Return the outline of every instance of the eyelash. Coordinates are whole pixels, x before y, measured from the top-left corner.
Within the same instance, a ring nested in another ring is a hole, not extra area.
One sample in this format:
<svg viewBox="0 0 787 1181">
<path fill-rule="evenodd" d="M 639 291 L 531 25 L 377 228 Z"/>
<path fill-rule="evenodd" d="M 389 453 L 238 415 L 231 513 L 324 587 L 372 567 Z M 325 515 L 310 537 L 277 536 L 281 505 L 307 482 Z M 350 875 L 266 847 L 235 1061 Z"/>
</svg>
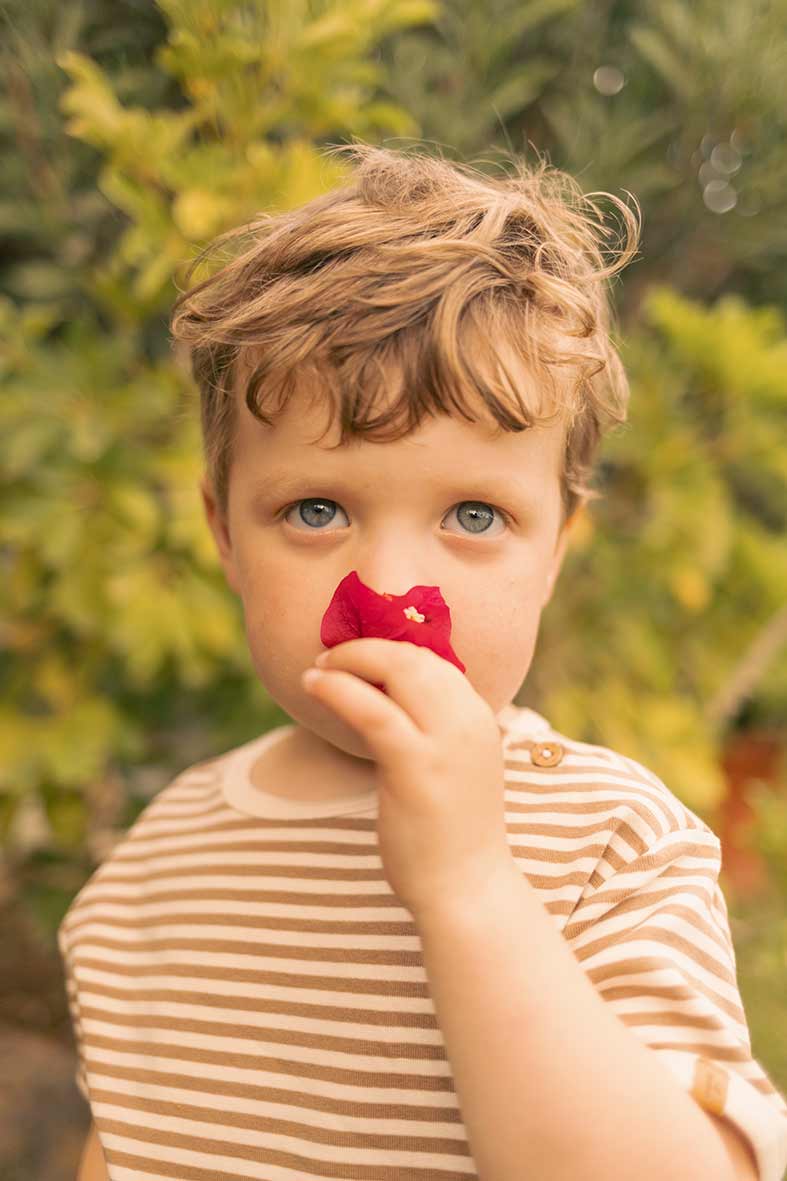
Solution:
<svg viewBox="0 0 787 1181">
<path fill-rule="evenodd" d="M 506 531 L 514 521 L 511 515 L 505 510 L 488 502 L 473 500 L 463 500 L 458 502 L 448 510 L 449 513 L 464 504 L 475 504 L 490 508 L 502 518 Z M 279 510 L 276 515 L 276 519 L 284 519 L 289 514 L 290 510 L 300 504 L 310 501 L 334 504 L 341 507 L 340 502 L 327 498 L 313 496 L 299 499 L 289 503 Z M 464 537 L 487 537 L 485 532 L 475 534 L 465 531 Z M 318 529 L 309 530 L 305 529 L 296 531 L 305 532 L 330 532 L 330 530 Z M 494 541 L 503 534 L 498 534 Z"/>
</svg>

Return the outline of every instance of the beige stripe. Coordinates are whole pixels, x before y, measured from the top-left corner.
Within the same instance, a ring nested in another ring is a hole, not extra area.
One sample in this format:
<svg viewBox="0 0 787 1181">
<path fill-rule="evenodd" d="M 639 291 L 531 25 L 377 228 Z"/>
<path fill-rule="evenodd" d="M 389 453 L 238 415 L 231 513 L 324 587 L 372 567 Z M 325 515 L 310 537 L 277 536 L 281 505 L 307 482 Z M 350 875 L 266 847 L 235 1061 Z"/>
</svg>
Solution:
<svg viewBox="0 0 787 1181">
<path fill-rule="evenodd" d="M 302 1062 L 293 1057 L 285 1061 L 278 1056 L 246 1052 L 239 1049 L 232 1052 L 231 1065 L 233 1069 L 264 1072 L 273 1075 L 334 1083 L 345 1087 L 368 1088 L 372 1087 L 417 1094 L 424 1092 L 454 1093 L 454 1087 L 450 1072 L 440 1076 L 413 1072 L 375 1070 L 352 1064 L 342 1068 L 311 1062 Z M 164 1059 L 226 1068 L 228 1064 L 227 1052 L 223 1050 L 211 1050 L 191 1045 L 185 1046 L 170 1042 L 130 1042 L 94 1035 L 91 1040 L 91 1050 L 102 1048 L 122 1054 L 132 1054 L 157 1061 Z M 104 1073 L 105 1062 L 88 1054 L 87 1061 L 88 1069 L 99 1075 Z M 219 1087 L 224 1094 L 227 1080 L 224 1076 Z M 113 1064 L 108 1073 L 118 1075 Z M 270 1087 L 264 1087 L 264 1093 L 270 1097 Z M 218 1089 L 215 1077 L 212 1081 L 213 1090 Z M 126 1077 L 137 1077 L 131 1069 Z M 387 1102 L 384 1109 L 390 1110 Z"/>
<path fill-rule="evenodd" d="M 202 852 L 207 849 L 226 850 L 266 847 L 280 851 L 298 851 L 315 848 L 341 851 L 367 850 L 377 843 L 375 821 L 368 819 L 356 819 L 352 831 L 369 834 L 369 846 L 354 840 L 346 843 L 313 837 L 288 840 L 277 836 L 269 844 L 265 843 L 263 834 L 249 836 L 248 842 L 210 839 L 217 834 L 224 834 L 231 826 L 213 823 L 208 830 L 201 826 L 192 832 L 175 825 L 172 831 L 160 834 L 136 833 L 132 848 L 119 848 L 117 860 L 124 863 L 144 860 L 161 852 L 180 851 Z M 581 809 L 567 801 L 532 805 L 523 805 L 506 800 L 506 811 L 508 816 L 507 827 L 510 833 L 531 833 L 547 837 L 575 838 L 601 832 L 608 838 L 610 829 L 640 855 L 648 850 L 649 844 L 628 822 L 615 815 L 612 807 L 600 803 Z M 519 812 L 531 817 L 542 813 L 546 816 L 574 816 L 578 822 L 574 824 L 529 820 L 520 822 L 511 818 Z M 578 823 L 587 815 L 588 823 Z"/>
<path fill-rule="evenodd" d="M 305 1178 L 337 1178 L 341 1181 L 475 1181 L 475 1172 L 457 1172 L 441 1167 L 437 1170 L 430 1164 L 423 1168 L 366 1164 L 359 1165 L 313 1159 L 277 1151 L 266 1146 L 264 1159 L 272 1165 L 291 1168 L 297 1172 L 294 1181 L 301 1181 Z M 204 1169 L 180 1163 L 168 1165 L 150 1157 L 143 1157 L 107 1148 L 105 1152 L 109 1164 L 147 1170 L 154 1176 L 159 1175 L 179 1181 L 217 1181 L 215 1169 Z M 253 1160 L 259 1164 L 259 1148 L 252 1153 L 239 1151 L 236 1146 L 220 1142 L 212 1148 L 208 1147 L 212 1142 L 200 1138 L 180 1137 L 183 1147 L 220 1156 Z M 123 1134 L 127 1126 L 113 1121 L 102 1121 L 102 1130 Z M 229 1181 L 235 1174 L 228 1174 L 220 1181 Z M 238 1173 L 239 1181 L 243 1174 Z"/>
<path fill-rule="evenodd" d="M 664 985 L 648 984 L 644 990 L 642 983 L 635 985 L 623 985 L 609 986 L 603 989 L 603 997 L 614 1006 L 614 1002 L 618 1000 L 635 999 L 642 1001 L 645 997 L 649 1000 L 660 998 L 667 1000 L 686 1000 L 695 1003 L 699 996 L 695 989 L 686 985 Z M 745 1015 L 742 1008 L 735 1010 L 733 1005 L 729 1007 L 739 1014 L 736 1024 L 746 1029 Z M 700 994 L 702 1001 L 709 1001 L 707 993 Z M 725 1029 L 730 1029 L 730 1025 L 725 1025 Z M 736 1029 L 735 1035 L 739 1036 Z M 714 1001 L 714 1007 L 718 1007 Z"/>
<path fill-rule="evenodd" d="M 413 921 L 350 920 L 334 920 L 304 919 L 295 915 L 279 916 L 273 915 L 237 914 L 227 911 L 221 913 L 158 911 L 145 913 L 141 908 L 138 917 L 113 915 L 100 920 L 94 915 L 86 915 L 73 929 L 88 929 L 92 923 L 110 924 L 115 928 L 134 931 L 148 930 L 153 923 L 157 926 L 187 924 L 191 927 L 218 925 L 230 927 L 236 926 L 250 930 L 273 930 L 303 932 L 314 935 L 346 935 L 349 948 L 351 937 L 359 935 L 402 936 L 418 937 Z M 256 895 L 251 901 L 263 905 L 273 901 L 272 897 Z M 356 896 L 353 900 L 358 908 L 366 904 Z M 322 895 L 312 900 L 323 905 Z M 128 946 L 142 946 L 136 941 L 129 941 Z M 376 902 L 370 901 L 367 905 L 376 906 Z M 105 905 L 109 900 L 103 897 L 102 901 Z M 205 895 L 201 894 L 199 900 L 204 900 Z"/>
<path fill-rule="evenodd" d="M 704 968 L 709 973 L 728 984 L 733 988 L 737 988 L 736 974 L 717 960 L 712 958 L 674 931 L 653 925 L 643 925 L 635 930 L 623 933 L 619 932 L 594 940 L 572 950 L 581 962 L 593 955 L 610 948 L 625 952 L 626 942 L 650 942 L 656 947 L 675 948 L 690 960 Z M 661 965 L 675 970 L 683 971 L 667 954 Z M 604 920 L 600 920 L 598 926 L 602 929 Z"/>
<path fill-rule="evenodd" d="M 219 826 L 176 837 L 165 834 L 146 841 L 143 834 L 136 834 L 132 845 L 117 849 L 115 861 L 122 864 L 145 862 L 177 854 L 265 853 L 375 856 L 378 852 L 376 820 L 355 820 L 358 834 L 368 836 L 368 842 L 354 841 L 325 840 L 317 836 L 288 840 L 283 836 L 272 835 L 271 841 L 260 835 L 244 840 L 212 840 Z M 509 836 L 540 836 L 545 840 L 575 840 L 587 836 L 586 851 L 600 856 L 609 840 L 611 817 L 609 805 L 593 809 L 605 814 L 590 823 L 557 823 L 557 816 L 569 817 L 577 814 L 577 809 L 567 802 L 556 807 L 551 804 L 545 814 L 549 819 L 541 823 L 530 818 L 521 824 L 511 820 L 506 823 Z M 650 847 L 628 823 L 613 817 L 615 835 L 640 856 Z M 530 805 L 522 809 L 531 817 L 540 810 Z M 578 856 L 579 849 L 560 850 L 567 856 Z M 518 806 L 507 802 L 506 808 L 510 815 Z M 593 834 L 601 834 L 601 842 L 590 841 Z M 545 852 L 544 848 L 534 845 L 534 852 Z M 687 848 L 694 847 L 694 842 L 685 842 Z"/>
<path fill-rule="evenodd" d="M 720 936 L 716 927 L 708 923 L 704 918 L 691 908 L 676 901 L 662 906 L 648 917 L 655 922 L 662 923 L 667 916 L 674 916 L 683 920 L 689 926 L 700 933 L 717 947 L 719 955 L 718 963 L 727 964 L 728 958 L 728 949 L 726 943 Z M 665 897 L 664 891 L 655 896 L 639 895 L 617 905 L 612 912 L 605 913 L 595 924 L 601 930 L 613 924 L 616 926 L 621 915 L 635 913 L 649 910 L 659 898 Z M 636 940 L 646 928 L 638 924 L 630 924 L 627 928 L 619 929 L 616 936 L 610 932 L 610 939 L 618 941 L 623 937 Z M 709 953 L 697 946 L 695 958 L 716 975 L 720 973 Z M 669 928 L 672 937 L 676 940 L 686 937 Z M 732 965 L 729 965 L 730 980 L 735 981 Z M 683 888 L 680 896 L 691 891 Z"/>
<path fill-rule="evenodd" d="M 650 1025 L 669 1026 L 675 1029 L 688 1028 L 704 1029 L 723 1033 L 728 1039 L 730 1035 L 730 1026 L 717 1015 L 703 1015 L 668 1009 L 650 1012 L 645 1010 L 634 1012 L 618 1010 L 616 1015 L 626 1025 Z"/>
<path fill-rule="evenodd" d="M 149 822 L 152 811 L 155 816 L 171 816 L 206 815 L 222 812 L 230 815 L 221 787 L 221 782 L 219 778 L 189 794 L 184 790 L 183 786 L 175 782 L 154 796 L 146 809 L 141 812 L 134 823 L 143 825 Z"/>
<path fill-rule="evenodd" d="M 102 875 L 101 885 L 107 882 L 127 882 L 145 885 L 149 882 L 170 878 L 174 875 L 186 876 L 194 880 L 200 877 L 214 875 L 260 878 L 260 862 L 256 861 L 247 863 L 217 863 L 210 865 L 178 865 L 168 868 L 154 868 L 152 863 L 139 874 L 113 874 L 109 869 Z M 311 881 L 386 882 L 384 875 L 380 867 L 349 867 L 298 865 L 277 865 L 273 867 L 268 865 L 265 872 L 269 875 L 274 871 L 276 876 L 307 879 Z M 379 899 L 381 904 L 402 908 L 394 896 L 382 894 L 370 896 Z M 356 895 L 344 894 L 334 896 L 355 903 Z M 315 895 L 311 894 L 291 895 L 302 901 L 309 898 L 315 901 Z"/>
<path fill-rule="evenodd" d="M 695 1043 L 673 1042 L 648 1039 L 648 1043 L 653 1050 L 664 1050 L 679 1051 L 687 1053 L 695 1053 L 702 1056 L 730 1062 L 748 1061 L 749 1055 L 739 1048 L 724 1047 L 702 1043 Z"/>
<path fill-rule="evenodd" d="M 232 980 L 260 985 L 268 984 L 280 987 L 296 987 L 305 991 L 329 987 L 330 992 L 378 996 L 421 999 L 431 995 L 426 981 L 395 979 L 383 979 L 351 977 L 331 977 L 252 969 L 234 966 L 230 968 L 222 967 L 214 969 L 197 965 L 180 965 L 174 964 L 162 964 L 162 975 L 175 977 L 179 975 Z M 146 964 L 134 966 L 80 956 L 79 965 L 122 976 L 155 975 L 155 969 Z M 85 990 L 94 988 L 93 982 L 85 982 Z"/>
<path fill-rule="evenodd" d="M 392 893 L 383 891 L 372 893 L 353 893 L 297 892 L 259 886 L 250 890 L 239 887 L 209 886 L 203 887 L 191 870 L 188 875 L 181 874 L 181 880 L 194 881 L 194 888 L 191 895 L 252 901 L 293 905 L 299 907 L 318 904 L 321 909 L 329 907 L 349 909 L 368 907 L 377 909 L 384 908 L 406 913 L 400 903 Z M 137 884 L 131 894 L 118 896 L 105 890 L 106 878 L 91 892 L 89 903 L 115 901 L 135 904 L 142 898 L 152 898 L 161 896 L 152 891 L 141 893 Z M 296 867 L 276 866 L 275 871 L 276 876 L 295 876 Z M 216 871 L 218 876 L 230 876 L 238 867 L 227 866 Z M 79 905 L 74 908 L 73 915 L 78 914 L 81 907 L 89 904 L 84 896 Z M 172 875 L 162 872 L 154 874 L 156 880 L 165 880 Z M 255 867 L 241 866 L 244 876 Z M 385 880 L 378 872 L 378 879 L 382 885 Z M 318 880 L 324 880 L 323 875 L 315 875 Z M 585 878 L 580 875 L 578 880 L 584 882 Z M 261 869 L 257 866 L 257 877 Z M 69 932 L 72 925 L 69 921 Z M 271 876 L 269 867 L 267 874 Z"/>
<path fill-rule="evenodd" d="M 739 1045 L 733 1046 L 721 1045 L 717 1042 L 707 1042 L 673 1041 L 663 1040 L 648 1032 L 645 1039 L 650 1047 L 656 1049 L 679 1049 L 685 1052 L 694 1052 L 710 1058 L 731 1062 L 745 1063 L 750 1060 L 750 1054 L 746 1048 Z M 642 1029 L 653 1023 L 647 1021 L 624 1021 L 631 1029 Z M 621 1019 L 628 1015 L 616 1014 Z"/>
<path fill-rule="evenodd" d="M 667 864 L 672 858 L 668 849 L 663 851 L 662 861 L 654 863 L 663 866 L 660 878 L 665 879 L 678 877 L 689 878 L 706 877 L 711 883 L 715 883 L 719 869 L 719 855 L 712 850 L 705 850 L 703 846 L 688 846 L 689 854 L 695 861 L 707 853 L 708 865 L 675 865 Z M 615 860 L 619 861 L 617 877 L 613 881 L 624 883 L 624 888 L 618 891 L 602 892 L 601 888 L 611 877 L 603 878 L 595 868 L 588 880 L 589 884 L 598 887 L 596 892 L 587 896 L 587 901 L 594 903 L 600 899 L 626 897 L 635 886 L 633 881 L 626 885 L 626 874 L 638 872 L 635 863 L 622 863 L 616 854 L 611 859 L 609 855 L 612 850 L 608 849 L 601 864 Z M 653 863 L 649 862 L 640 872 L 646 871 Z M 688 851 L 682 848 L 681 852 Z"/>
<path fill-rule="evenodd" d="M 419 967 L 423 961 L 420 949 L 361 949 L 350 945 L 337 947 L 310 947 L 244 940 L 175 937 L 142 939 L 130 941 L 117 940 L 107 936 L 93 934 L 88 938 L 91 950 L 102 948 L 136 953 L 145 952 L 158 953 L 180 949 L 192 952 L 205 952 L 263 958 L 283 958 L 311 963 L 345 963 L 370 964 L 384 966 L 402 966 Z"/>
<path fill-rule="evenodd" d="M 349 1008 L 327 1003 L 317 1005 L 276 998 L 249 998 L 221 995 L 217 997 L 205 994 L 177 993 L 167 990 L 135 990 L 132 996 L 120 992 L 120 998 L 137 1002 L 146 1000 L 193 1005 L 215 1010 L 215 1019 L 175 1016 L 168 1013 L 153 1015 L 107 1009 L 86 1001 L 83 1005 L 83 1017 L 122 1028 L 165 1028 L 227 1038 L 259 1039 L 265 1032 L 265 1026 L 240 1022 L 235 1013 L 283 1014 L 317 1020 L 323 1023 L 375 1026 L 386 1029 L 438 1030 L 433 1012 L 418 1012 L 395 1008 L 387 1013 L 359 1004 Z M 370 1041 L 367 1035 L 351 1038 L 300 1031 L 289 1032 L 271 1027 L 269 1040 L 280 1041 L 284 1044 L 335 1047 L 343 1051 L 358 1050 L 359 1043 L 379 1047 L 380 1052 L 390 1057 L 395 1046 L 399 1051 L 396 1057 L 442 1059 L 445 1055 L 437 1046 L 388 1040 L 378 1042 Z M 96 989 L 98 995 L 118 996 L 118 990 Z M 402 1000 L 401 990 L 397 989 L 392 998 Z M 365 991 L 352 988 L 346 992 Z"/>
<path fill-rule="evenodd" d="M 681 878 L 688 879 L 687 883 L 678 887 L 671 886 L 668 892 L 674 895 L 676 890 L 690 889 L 698 888 L 702 897 L 709 899 L 710 890 L 716 885 L 718 870 L 718 858 L 715 863 L 708 866 L 693 866 L 664 864 L 654 884 L 659 885 L 666 879 Z M 600 903 L 610 903 L 619 904 L 632 896 L 632 890 L 642 890 L 646 883 L 637 884 L 634 879 L 636 870 L 622 871 L 601 888 L 581 900 L 580 904 L 594 906 Z M 707 886 L 703 886 L 695 879 L 707 880 Z M 617 889 L 615 883 L 621 883 Z"/>
<path fill-rule="evenodd" d="M 381 892 L 364 896 L 353 893 L 331 895 L 326 903 L 324 894 L 304 893 L 277 894 L 273 891 L 265 891 L 267 898 L 299 903 L 319 901 L 320 905 L 371 906 L 388 906 L 394 909 L 404 909 L 394 895 L 386 891 L 387 881 L 381 867 L 350 867 L 299 865 L 266 865 L 266 875 L 318 882 L 376 882 L 383 886 Z M 147 870 L 133 875 L 114 874 L 108 869 L 99 885 L 128 883 L 143 887 L 152 882 L 165 882 L 176 877 L 185 877 L 199 884 L 198 879 L 212 876 L 260 879 L 260 861 L 248 863 L 223 862 L 206 865 L 179 865 L 162 868 L 148 866 Z M 560 880 L 584 884 L 587 880 L 587 874 L 576 871 Z M 544 850 L 533 850 L 532 860 L 548 860 Z M 548 883 L 554 880 L 546 876 L 543 881 Z M 520 851 L 512 849 L 514 856 Z M 579 855 L 574 853 L 572 861 Z"/>
<path fill-rule="evenodd" d="M 193 855 L 254 853 L 256 855 L 265 853 L 286 854 L 296 856 L 301 854 L 326 856 L 331 855 L 344 856 L 354 854 L 360 857 L 373 857 L 378 851 L 376 833 L 370 833 L 368 843 L 353 842 L 349 843 L 325 838 L 321 839 L 267 840 L 261 837 L 246 840 L 238 839 L 231 843 L 219 842 L 210 839 L 211 833 L 202 834 L 202 840 L 191 840 L 186 844 L 175 844 L 165 841 L 161 842 L 161 848 L 153 851 L 127 852 L 116 860 L 118 865 L 144 865 L 167 860 L 184 859 Z M 259 873 L 259 864 L 255 868 Z"/>
<path fill-rule="evenodd" d="M 160 1098 L 146 1099 L 120 1092 L 106 1091 L 99 1088 L 93 1091 L 93 1101 L 163 1116 L 200 1120 L 209 1125 L 298 1137 L 314 1143 L 337 1147 L 346 1146 L 359 1150 L 376 1150 L 433 1153 L 444 1152 L 462 1156 L 468 1154 L 466 1145 L 461 1139 L 412 1133 L 405 1139 L 401 1133 L 384 1135 L 385 1121 L 406 1121 L 461 1125 L 461 1117 L 458 1108 L 423 1108 L 418 1105 L 397 1105 L 372 1101 L 354 1105 L 355 1111 L 347 1111 L 348 1105 L 321 1104 L 320 1097 L 294 1091 L 269 1090 L 266 1095 L 272 1105 L 277 1104 L 308 1110 L 321 1110 L 330 1115 L 339 1115 L 379 1121 L 381 1125 L 380 1133 L 369 1133 L 360 1128 L 349 1132 L 336 1125 L 326 1127 L 264 1113 L 248 1113 L 169 1101 Z"/>
<path fill-rule="evenodd" d="M 587 976 L 604 996 L 603 982 L 609 979 L 616 979 L 621 976 L 644 974 L 650 972 L 678 971 L 673 961 L 655 956 L 640 956 L 621 959 L 610 964 L 603 964 L 585 970 Z M 743 1011 L 740 1007 L 698 981 L 682 968 L 680 974 L 698 994 L 707 998 L 716 1008 L 722 1010 L 739 1023 L 745 1020 Z M 639 992 L 649 993 L 651 985 L 644 981 Z"/>
<path fill-rule="evenodd" d="M 191 863 L 183 856 L 179 864 L 157 865 L 158 858 L 151 860 L 147 873 L 143 870 L 130 874 L 106 874 L 101 884 L 137 884 L 141 889 L 150 881 L 161 881 L 178 876 L 194 879 L 212 876 L 260 876 L 259 860 L 248 862 L 229 859 L 208 864 Z M 372 900 L 363 904 L 376 905 L 384 897 L 392 900 L 385 905 L 398 905 L 390 894 L 382 865 L 340 867 L 328 864 L 282 863 L 266 864 L 266 876 L 295 877 L 302 880 L 337 882 L 379 882 L 386 893 L 367 896 Z M 510 848 L 514 860 L 561 865 L 570 864 L 582 858 L 600 859 L 604 850 L 603 845 L 590 845 L 571 850 L 562 850 L 521 845 L 512 842 Z M 358 895 L 345 893 L 334 897 L 358 899 Z M 315 847 L 310 853 L 316 856 L 326 851 Z M 577 879 L 583 883 L 588 879 L 586 872 Z M 306 894 L 299 897 L 315 900 L 314 894 Z M 367 856 L 366 850 L 359 850 L 359 856 Z"/>
<path fill-rule="evenodd" d="M 95 890 L 90 899 L 84 901 L 83 906 L 95 906 L 98 900 L 101 904 L 134 905 L 153 904 L 165 902 L 196 901 L 278 902 L 282 900 L 279 892 L 262 887 L 246 890 L 227 887 L 209 886 L 190 889 L 182 887 L 159 891 L 147 890 L 141 895 L 135 888 L 129 893 L 114 893 L 107 888 L 106 881 L 95 884 Z M 365 905 L 364 897 L 369 897 L 368 905 L 378 905 L 382 895 L 363 895 L 344 894 L 336 896 L 336 904 L 351 904 L 359 907 Z M 386 933 L 395 932 L 398 927 L 411 925 L 390 920 L 379 927 Z M 323 895 L 308 894 L 308 898 L 322 905 Z M 287 895 L 286 899 L 296 897 L 302 902 L 305 895 Z M 89 915 L 79 924 L 72 924 L 78 926 L 90 921 Z M 304 922 L 309 930 L 313 929 L 312 922 Z"/>
<path fill-rule="evenodd" d="M 159 796 L 154 799 L 146 812 L 142 813 L 127 835 L 145 837 L 149 834 L 152 838 L 160 834 L 195 831 L 208 825 L 218 831 L 243 831 L 257 824 L 270 826 L 273 822 L 248 816 L 230 809 L 222 796 L 214 794 L 214 800 L 197 808 L 184 809 L 180 804 L 165 805 Z"/>
<path fill-rule="evenodd" d="M 620 899 L 613 908 L 603 914 L 602 919 L 592 918 L 566 925 L 563 932 L 566 939 L 573 940 L 586 930 L 596 926 L 599 921 L 607 920 L 614 914 L 615 918 L 623 914 L 653 906 L 660 901 L 676 897 L 676 892 L 674 888 L 650 891 L 646 894 L 627 895 L 627 891 L 604 892 L 603 901 L 614 900 L 613 895 L 617 894 Z M 728 951 L 728 945 L 716 927 L 708 923 L 699 915 L 686 907 L 677 905 L 664 907 L 658 911 L 659 915 L 667 913 L 679 914 L 686 918 L 699 929 L 719 943 L 724 951 Z M 697 886 L 684 885 L 680 889 L 680 897 L 689 894 L 707 903 L 708 899 L 707 890 Z M 592 906 L 600 900 L 598 894 L 587 902 L 587 906 Z M 581 912 L 581 905 L 574 913 Z"/>
<path fill-rule="evenodd" d="M 665 833 L 683 831 L 696 828 L 696 824 L 679 822 L 662 808 L 660 799 L 642 794 L 638 797 L 636 789 L 628 785 L 601 784 L 596 787 L 591 784 L 577 784 L 573 778 L 567 778 L 565 784 L 555 783 L 549 785 L 533 784 L 507 778 L 505 783 L 506 793 L 506 811 L 511 812 L 518 808 L 523 811 L 533 811 L 559 808 L 584 814 L 600 811 L 608 812 L 612 820 L 620 820 L 614 814 L 614 808 L 625 807 L 627 811 L 636 813 L 656 840 Z M 591 792 L 598 793 L 598 800 L 589 799 Z M 516 800 L 516 796 L 522 796 L 521 801 Z"/>
<path fill-rule="evenodd" d="M 273 1087 L 268 1083 L 240 1082 L 223 1074 L 220 1088 L 223 1098 L 235 1098 L 254 1102 L 291 1105 L 297 1103 L 306 1110 L 359 1118 L 384 1118 L 422 1122 L 461 1124 L 461 1115 L 457 1105 L 449 1107 L 407 1102 L 408 1095 L 417 1098 L 439 1093 L 457 1098 L 451 1077 L 420 1075 L 402 1074 L 392 1076 L 396 1081 L 389 1089 L 402 1091 L 403 1098 L 399 1102 L 343 1099 L 287 1088 Z M 159 1064 L 156 1069 L 145 1069 L 89 1058 L 88 1067 L 98 1076 L 126 1081 L 133 1084 L 177 1089 L 212 1096 L 217 1092 L 216 1077 L 174 1073 Z M 352 1085 L 356 1072 L 349 1072 L 352 1076 L 348 1082 L 346 1077 L 336 1080 L 344 1086 Z M 125 1092 L 111 1092 L 119 1102 Z M 136 1051 L 141 1057 L 146 1053 L 143 1045 Z M 192 1061 L 181 1052 L 179 1060 Z M 226 1067 L 226 1057 L 222 1057 L 220 1065 Z M 215 1065 L 215 1058 L 207 1061 L 208 1065 Z M 195 1056 L 195 1060 L 205 1064 L 205 1060 Z"/>
</svg>

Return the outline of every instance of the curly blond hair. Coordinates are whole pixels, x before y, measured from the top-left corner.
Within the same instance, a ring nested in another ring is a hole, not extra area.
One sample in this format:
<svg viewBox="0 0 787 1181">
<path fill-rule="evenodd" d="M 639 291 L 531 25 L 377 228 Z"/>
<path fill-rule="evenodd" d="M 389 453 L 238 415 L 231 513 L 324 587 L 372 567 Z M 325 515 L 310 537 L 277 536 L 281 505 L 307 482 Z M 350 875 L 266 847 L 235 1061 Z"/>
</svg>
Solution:
<svg viewBox="0 0 787 1181">
<path fill-rule="evenodd" d="M 239 385 L 249 411 L 269 426 L 308 374 L 312 393 L 329 404 L 329 428 L 339 414 L 341 447 L 352 436 L 396 441 L 418 427 L 425 414 L 457 413 L 474 422 L 468 395 L 475 393 L 503 431 L 518 431 L 562 419 L 564 424 L 561 484 L 562 524 L 587 502 L 601 497 L 588 483 L 604 430 L 626 421 L 629 390 L 624 368 L 610 337 L 612 316 L 606 283 L 637 253 L 640 219 L 626 203 L 608 193 L 584 194 L 575 179 L 538 158 L 533 166 L 514 156 L 512 174 L 493 176 L 439 156 L 355 142 L 323 149 L 352 160 L 352 180 L 292 210 L 264 214 L 211 240 L 188 267 L 186 283 L 204 258 L 228 244 L 251 242 L 205 280 L 180 293 L 171 312 L 172 339 L 188 346 L 193 376 L 199 388 L 206 474 L 220 511 L 226 519 Z M 604 244 L 613 234 L 593 197 L 608 198 L 621 217 L 622 233 L 612 247 Z M 504 362 L 510 349 L 526 364 L 533 379 L 524 390 Z"/>
</svg>

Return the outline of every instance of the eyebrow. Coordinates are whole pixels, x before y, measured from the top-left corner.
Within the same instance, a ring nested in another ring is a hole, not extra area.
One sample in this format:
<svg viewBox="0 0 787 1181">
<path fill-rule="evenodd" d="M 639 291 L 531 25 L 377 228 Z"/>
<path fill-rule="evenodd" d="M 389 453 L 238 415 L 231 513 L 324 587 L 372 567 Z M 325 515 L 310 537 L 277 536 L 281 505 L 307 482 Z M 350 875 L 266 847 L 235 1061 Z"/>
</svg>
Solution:
<svg viewBox="0 0 787 1181">
<path fill-rule="evenodd" d="M 455 473 L 444 479 L 428 479 L 429 491 L 441 491 L 448 496 L 471 492 L 491 501 L 506 504 L 515 502 L 524 507 L 533 508 L 533 495 L 517 480 L 508 480 L 492 473 L 483 473 L 477 477 L 459 475 Z M 329 486 L 344 495 L 353 491 L 352 480 L 345 475 L 295 473 L 285 469 L 273 469 L 254 485 L 253 496 L 255 500 L 273 495 L 286 497 L 308 487 L 317 489 L 321 485 Z"/>
</svg>

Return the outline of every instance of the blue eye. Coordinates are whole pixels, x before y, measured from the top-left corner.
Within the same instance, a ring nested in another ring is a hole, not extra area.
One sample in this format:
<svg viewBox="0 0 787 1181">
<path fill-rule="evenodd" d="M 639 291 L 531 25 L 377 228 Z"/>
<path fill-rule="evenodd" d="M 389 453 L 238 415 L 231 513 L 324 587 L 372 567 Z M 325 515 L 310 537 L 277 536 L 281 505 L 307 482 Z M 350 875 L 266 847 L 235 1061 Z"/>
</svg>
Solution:
<svg viewBox="0 0 787 1181">
<path fill-rule="evenodd" d="M 344 510 L 335 501 L 316 497 L 310 497 L 294 502 L 285 508 L 280 515 L 295 529 L 294 523 L 287 520 L 292 510 L 299 508 L 299 520 L 311 528 L 302 531 L 330 531 L 322 527 L 333 519 L 337 509 L 344 514 Z M 484 502 L 472 501 L 462 501 L 449 512 L 461 512 L 463 516 L 463 524 L 467 525 L 466 533 L 485 536 L 489 531 L 489 522 L 493 521 L 495 513 L 500 517 L 505 529 L 509 521 L 508 513 Z M 501 536 L 498 531 L 493 537 Z"/>
<path fill-rule="evenodd" d="M 508 522 L 507 514 L 501 510 L 484 502 L 472 501 L 462 501 L 450 511 L 458 514 L 464 514 L 464 520 L 470 524 L 469 532 L 486 535 L 489 530 L 489 522 L 493 520 L 495 513 L 500 517 L 505 528 Z M 493 534 L 496 538 L 500 533 Z"/>
<path fill-rule="evenodd" d="M 310 525 L 315 523 L 322 524 L 331 520 L 335 512 L 336 502 L 320 498 L 308 498 L 295 502 L 289 506 L 283 515 L 285 520 L 292 509 L 300 506 L 300 519 Z"/>
</svg>

